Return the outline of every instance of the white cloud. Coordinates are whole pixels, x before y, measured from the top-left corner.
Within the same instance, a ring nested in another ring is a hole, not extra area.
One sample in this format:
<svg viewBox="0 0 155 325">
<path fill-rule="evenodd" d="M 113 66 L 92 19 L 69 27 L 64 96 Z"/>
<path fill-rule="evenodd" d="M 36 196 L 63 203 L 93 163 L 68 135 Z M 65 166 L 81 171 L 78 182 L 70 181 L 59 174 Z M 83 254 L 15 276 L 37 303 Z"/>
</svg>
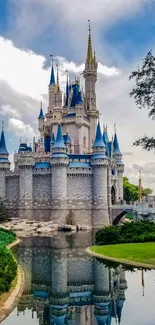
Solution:
<svg viewBox="0 0 155 325">
<path fill-rule="evenodd" d="M 1 108 L 1 115 L 6 116 L 12 116 L 16 118 L 21 118 L 21 116 L 19 112 L 18 112 L 16 108 L 14 108 L 9 105 L 2 105 Z"/>
<path fill-rule="evenodd" d="M 135 14 L 141 10 L 146 5 L 151 6 L 154 0 L 107 0 L 80 0 L 72 2 L 69 0 L 21 0 L 23 1 L 16 0 L 12 0 L 12 2 L 16 7 L 17 13 L 13 15 L 12 24 L 12 28 L 15 28 L 20 31 L 19 38 L 21 33 L 24 39 L 33 38 L 44 30 L 45 30 L 50 26 L 54 28 L 57 23 L 59 16 L 59 28 L 62 28 L 62 32 L 65 32 L 65 37 L 70 37 L 67 31 L 74 34 L 74 45 L 78 46 L 78 43 L 75 42 L 75 33 L 80 35 L 86 25 L 88 19 L 91 19 L 96 29 L 101 28 L 99 27 L 105 28 L 110 25 L 116 22 L 118 19 Z M 29 17 L 29 23 L 27 23 L 27 17 Z M 65 30 L 61 27 L 63 26 Z"/>
<path fill-rule="evenodd" d="M 33 128 L 28 124 L 26 124 L 22 121 L 18 119 L 12 118 L 10 118 L 9 121 L 9 128 L 16 136 L 21 137 L 26 137 L 31 138 L 35 136 L 35 134 Z"/>
<path fill-rule="evenodd" d="M 0 38 L 0 47 L 1 51 L 0 58 L 0 79 L 8 83 L 15 91 L 29 96 L 39 100 L 42 98 L 41 94 L 47 93 L 50 74 L 50 69 L 44 69 L 45 62 L 46 60 L 44 56 L 37 55 L 37 54 L 29 50 L 26 51 L 18 49 L 12 42 L 1 37 Z M 80 74 L 84 68 L 84 64 L 77 65 L 76 63 L 67 61 L 64 57 L 56 57 L 56 61 L 59 61 L 60 69 L 60 82 L 64 82 L 66 80 L 65 71 L 68 69 L 69 72 L 76 74 Z M 117 75 L 119 71 L 114 67 L 109 67 L 99 64 L 99 72 L 104 75 L 108 76 Z M 6 111 L 11 113 L 11 109 L 13 116 L 18 113 L 14 110 L 16 109 L 11 108 L 9 103 L 8 105 L 2 108 L 2 113 L 6 115 Z"/>
</svg>

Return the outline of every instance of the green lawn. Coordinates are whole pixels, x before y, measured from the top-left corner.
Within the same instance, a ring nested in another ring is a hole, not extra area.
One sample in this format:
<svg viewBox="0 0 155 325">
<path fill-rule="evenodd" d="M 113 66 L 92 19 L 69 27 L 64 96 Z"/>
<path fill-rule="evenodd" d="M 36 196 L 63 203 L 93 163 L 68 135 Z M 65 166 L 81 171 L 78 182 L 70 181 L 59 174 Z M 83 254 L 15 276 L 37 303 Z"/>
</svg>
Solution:
<svg viewBox="0 0 155 325">
<path fill-rule="evenodd" d="M 119 244 L 113 245 L 97 246 L 93 246 L 89 249 L 93 252 L 109 257 L 116 258 L 133 262 L 137 262 L 146 264 L 150 264 L 155 266 L 155 242 L 145 242 L 147 243 Z"/>
</svg>

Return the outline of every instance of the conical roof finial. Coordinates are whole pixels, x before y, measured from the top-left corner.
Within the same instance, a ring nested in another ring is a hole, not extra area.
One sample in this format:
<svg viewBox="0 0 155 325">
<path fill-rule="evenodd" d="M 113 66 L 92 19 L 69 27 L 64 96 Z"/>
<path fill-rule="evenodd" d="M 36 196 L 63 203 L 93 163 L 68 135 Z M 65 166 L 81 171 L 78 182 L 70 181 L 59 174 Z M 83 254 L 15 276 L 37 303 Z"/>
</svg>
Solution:
<svg viewBox="0 0 155 325">
<path fill-rule="evenodd" d="M 4 131 L 4 120 L 2 120 L 2 131 Z"/>
<path fill-rule="evenodd" d="M 116 135 L 116 122 L 114 125 L 114 131 Z"/>
<path fill-rule="evenodd" d="M 51 74 L 50 81 L 50 85 L 55 85 L 55 77 L 54 73 L 53 60 L 53 55 L 50 55 L 51 59 Z"/>
<path fill-rule="evenodd" d="M 88 25 L 89 23 L 88 30 L 88 40 L 87 55 L 87 60 L 86 58 L 87 63 L 92 63 L 93 59 L 92 46 L 91 35 L 91 31 L 90 20 L 88 20 Z"/>
</svg>

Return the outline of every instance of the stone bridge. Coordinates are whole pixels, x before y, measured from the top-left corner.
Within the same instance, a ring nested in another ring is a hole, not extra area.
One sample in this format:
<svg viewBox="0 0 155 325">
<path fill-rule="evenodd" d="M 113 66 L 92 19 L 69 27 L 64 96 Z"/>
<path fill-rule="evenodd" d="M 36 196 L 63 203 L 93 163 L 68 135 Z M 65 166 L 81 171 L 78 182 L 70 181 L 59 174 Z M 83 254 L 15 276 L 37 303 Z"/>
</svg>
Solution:
<svg viewBox="0 0 155 325">
<path fill-rule="evenodd" d="M 135 205 L 121 204 L 115 204 L 117 205 L 112 205 L 111 210 L 111 220 L 113 225 L 118 225 L 120 220 L 124 217 L 126 213 L 131 212 L 135 209 Z"/>
</svg>

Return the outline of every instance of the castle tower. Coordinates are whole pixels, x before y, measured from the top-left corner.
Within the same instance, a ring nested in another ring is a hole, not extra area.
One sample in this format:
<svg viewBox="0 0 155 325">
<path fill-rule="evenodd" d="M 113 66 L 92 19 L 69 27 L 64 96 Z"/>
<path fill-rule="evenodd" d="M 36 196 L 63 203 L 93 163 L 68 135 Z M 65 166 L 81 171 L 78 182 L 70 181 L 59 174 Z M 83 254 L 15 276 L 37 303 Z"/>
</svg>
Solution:
<svg viewBox="0 0 155 325">
<path fill-rule="evenodd" d="M 19 211 L 20 217 L 25 218 L 31 220 L 33 216 L 33 212 L 32 208 L 33 204 L 33 167 L 35 162 L 34 157 L 32 152 L 23 152 L 25 153 L 20 153 L 19 162 L 18 161 L 19 173 L 19 195 L 20 213 Z"/>
<path fill-rule="evenodd" d="M 61 222 L 59 223 L 64 224 L 66 221 L 66 216 L 64 211 L 62 210 L 67 209 L 67 175 L 68 157 L 66 153 L 66 147 L 63 139 L 61 126 L 59 123 L 58 126 L 56 140 L 53 146 L 51 159 L 52 171 L 52 196 L 53 214 L 52 219 L 55 218 Z"/>
<path fill-rule="evenodd" d="M 83 75 L 85 79 L 85 108 L 90 120 L 90 131 L 89 140 L 90 152 L 92 149 L 92 145 L 94 141 L 97 121 L 97 117 L 99 116 L 99 112 L 97 111 L 96 104 L 96 95 L 95 86 L 97 79 L 97 71 L 98 63 L 97 63 L 95 54 L 95 52 L 93 56 L 92 46 L 91 35 L 90 20 L 89 23 L 88 43 L 87 50 L 87 55 L 85 63 L 85 68 L 83 72 Z"/>
<path fill-rule="evenodd" d="M 118 196 L 122 201 L 123 199 L 123 177 L 124 169 L 124 165 L 122 161 L 122 156 L 119 146 L 116 130 L 116 126 L 115 128 L 115 132 L 113 146 L 114 151 L 114 155 L 116 162 L 117 173 L 118 179 Z"/>
<path fill-rule="evenodd" d="M 103 137 L 101 132 L 100 123 L 98 122 L 95 140 L 93 146 L 93 154 L 91 158 L 91 163 L 93 171 L 93 186 L 92 184 L 93 190 L 93 227 L 95 228 L 99 228 L 104 225 L 109 225 L 108 201 L 107 196 L 107 173 L 108 159 L 106 155 L 105 156 L 106 148 L 106 147 L 103 141 Z"/>
<path fill-rule="evenodd" d="M 38 118 L 38 129 L 40 133 L 40 138 L 43 138 L 43 129 L 45 117 L 44 116 L 42 106 L 42 101 L 41 103 L 40 112 Z"/>
<path fill-rule="evenodd" d="M 4 131 L 4 125 L 2 122 L 2 129 L 0 141 L 0 198 L 4 199 L 6 195 L 6 173 L 10 168 L 10 163 L 8 159 L 9 154 L 7 150 L 6 145 Z"/>
</svg>

